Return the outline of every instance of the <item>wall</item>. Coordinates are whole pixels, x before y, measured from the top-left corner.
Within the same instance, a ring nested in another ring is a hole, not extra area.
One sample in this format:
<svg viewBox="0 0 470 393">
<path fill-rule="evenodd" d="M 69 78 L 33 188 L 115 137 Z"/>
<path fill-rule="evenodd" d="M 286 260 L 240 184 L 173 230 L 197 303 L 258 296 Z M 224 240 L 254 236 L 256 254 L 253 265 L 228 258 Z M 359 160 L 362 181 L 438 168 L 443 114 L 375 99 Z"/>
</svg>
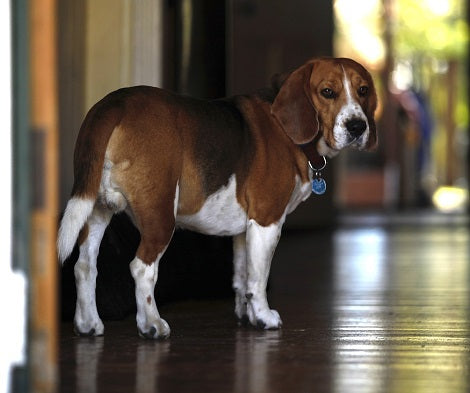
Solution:
<svg viewBox="0 0 470 393">
<path fill-rule="evenodd" d="M 61 183 L 60 208 L 63 210 L 69 196 L 73 181 L 73 170 L 72 165 L 73 149 L 80 125 L 88 109 L 106 94 L 118 88 L 131 85 L 142 84 L 161 86 L 163 82 L 163 13 L 163 0 L 102 0 L 98 1 L 88 0 L 62 0 L 59 4 L 59 67 L 60 123 L 60 177 Z"/>
</svg>

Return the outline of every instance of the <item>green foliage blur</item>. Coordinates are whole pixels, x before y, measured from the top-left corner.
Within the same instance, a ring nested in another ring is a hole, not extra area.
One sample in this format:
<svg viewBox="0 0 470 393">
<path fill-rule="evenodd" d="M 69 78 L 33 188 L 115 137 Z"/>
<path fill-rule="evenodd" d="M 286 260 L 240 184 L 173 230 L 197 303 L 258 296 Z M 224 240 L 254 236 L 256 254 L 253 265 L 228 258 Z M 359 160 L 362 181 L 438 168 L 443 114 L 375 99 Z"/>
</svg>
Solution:
<svg viewBox="0 0 470 393">
<path fill-rule="evenodd" d="M 395 56 L 401 59 L 418 55 L 443 59 L 464 59 L 467 51 L 468 37 L 468 28 L 466 20 L 465 2 L 460 0 L 396 0 L 396 21 L 394 29 Z"/>
</svg>

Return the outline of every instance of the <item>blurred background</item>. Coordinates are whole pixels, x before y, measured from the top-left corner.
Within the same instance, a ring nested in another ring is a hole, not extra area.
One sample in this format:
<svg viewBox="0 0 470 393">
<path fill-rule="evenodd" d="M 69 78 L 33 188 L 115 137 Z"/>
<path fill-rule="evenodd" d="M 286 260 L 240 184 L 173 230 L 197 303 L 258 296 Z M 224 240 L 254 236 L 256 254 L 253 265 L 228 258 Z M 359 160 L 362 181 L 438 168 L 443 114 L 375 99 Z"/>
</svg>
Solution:
<svg viewBox="0 0 470 393">
<path fill-rule="evenodd" d="M 47 392 L 54 390 L 57 373 L 57 325 L 60 318 L 71 318 L 74 304 L 73 265 L 59 273 L 55 253 L 55 239 L 58 221 L 67 201 L 73 183 L 72 166 L 73 148 L 81 122 L 88 109 L 105 94 L 120 87 L 141 84 L 153 85 L 203 98 L 212 98 L 252 91 L 268 85 L 273 74 L 294 69 L 313 56 L 353 57 L 372 72 L 381 100 L 378 109 L 379 148 L 375 153 L 346 152 L 329 162 L 327 171 L 328 193 L 321 197 L 312 197 L 287 220 L 286 230 L 304 230 L 334 226 L 346 217 L 359 217 L 371 212 L 386 219 L 413 212 L 433 216 L 464 217 L 468 210 L 468 125 L 469 117 L 468 94 L 468 8 L 466 0 L 336 0 L 332 1 L 282 0 L 16 0 L 4 6 L 2 45 L 5 62 L 3 73 L 5 90 L 2 99 L 8 131 L 1 147 L 6 166 L 13 165 L 3 206 L 12 205 L 11 217 L 1 224 L 6 256 L 13 263 L 3 264 L 4 274 L 0 275 L 3 301 L 11 308 L 12 319 L 22 321 L 13 333 L 2 334 L 12 352 L 3 350 L 0 378 L 2 391 L 8 391 L 8 386 Z M 227 239 L 210 239 L 183 233 L 177 234 L 168 258 L 175 261 L 162 276 L 161 298 L 169 300 L 186 296 L 179 288 L 186 287 L 191 294 L 209 274 L 221 274 L 226 279 L 210 296 L 230 292 L 231 246 Z M 138 233 L 128 232 L 127 222 L 114 221 L 105 242 L 110 250 L 116 247 L 116 237 L 131 251 L 138 241 Z M 102 281 L 103 292 L 111 293 L 101 306 L 114 302 L 112 287 L 117 283 Z M 108 312 L 111 319 L 131 311 L 134 306 L 126 304 Z M 126 271 L 126 252 L 119 257 L 111 253 L 110 259 L 120 258 Z M 218 260 L 219 264 L 202 263 L 206 259 Z M 61 295 L 56 296 L 60 282 L 64 282 Z M 126 282 L 130 294 L 132 300 L 132 283 Z"/>
</svg>

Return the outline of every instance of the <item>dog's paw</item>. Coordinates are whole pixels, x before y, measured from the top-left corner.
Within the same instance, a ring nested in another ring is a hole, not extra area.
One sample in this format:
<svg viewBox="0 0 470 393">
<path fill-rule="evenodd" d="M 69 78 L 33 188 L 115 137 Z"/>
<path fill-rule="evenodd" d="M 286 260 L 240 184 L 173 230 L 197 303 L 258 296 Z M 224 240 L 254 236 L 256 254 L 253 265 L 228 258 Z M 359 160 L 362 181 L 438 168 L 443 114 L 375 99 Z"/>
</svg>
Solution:
<svg viewBox="0 0 470 393">
<path fill-rule="evenodd" d="M 268 308 L 264 310 L 254 313 L 252 308 L 250 306 L 248 310 L 248 315 L 250 323 L 255 327 L 259 329 L 269 330 L 273 330 L 281 328 L 282 322 L 279 313 L 275 310 L 271 310 Z"/>
<path fill-rule="evenodd" d="M 170 335 L 170 328 L 167 322 L 164 319 L 160 318 L 153 321 L 147 326 L 142 328 L 138 326 L 138 330 L 140 337 L 147 339 L 167 339 Z"/>
<path fill-rule="evenodd" d="M 74 331 L 76 335 L 84 337 L 102 336 L 104 333 L 104 326 L 101 320 L 94 321 L 88 322 L 74 320 Z"/>
<path fill-rule="evenodd" d="M 274 330 L 282 328 L 282 321 L 279 314 L 276 310 L 267 310 L 264 312 L 260 312 L 256 317 L 256 322 L 255 326 L 260 329 L 269 330 Z"/>
</svg>

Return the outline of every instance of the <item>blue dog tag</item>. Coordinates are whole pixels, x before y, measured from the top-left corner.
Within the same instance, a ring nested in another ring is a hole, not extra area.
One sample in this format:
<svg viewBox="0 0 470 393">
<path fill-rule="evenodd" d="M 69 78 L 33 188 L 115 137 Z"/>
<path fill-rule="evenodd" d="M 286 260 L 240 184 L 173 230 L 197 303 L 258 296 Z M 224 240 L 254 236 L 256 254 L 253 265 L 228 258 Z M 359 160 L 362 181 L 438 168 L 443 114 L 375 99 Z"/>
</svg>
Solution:
<svg viewBox="0 0 470 393">
<path fill-rule="evenodd" d="M 326 167 L 327 161 L 325 156 L 322 156 L 323 160 L 323 164 L 320 168 L 316 168 L 312 165 L 311 161 L 308 161 L 308 164 L 312 172 L 313 177 L 312 182 L 312 192 L 318 195 L 323 195 L 326 191 L 327 186 L 326 185 L 326 181 L 322 178 L 321 173 L 322 170 Z"/>
<path fill-rule="evenodd" d="M 318 177 L 312 180 L 312 192 L 318 195 L 321 195 L 325 193 L 326 191 L 326 183 L 324 179 L 320 177 Z"/>
</svg>

